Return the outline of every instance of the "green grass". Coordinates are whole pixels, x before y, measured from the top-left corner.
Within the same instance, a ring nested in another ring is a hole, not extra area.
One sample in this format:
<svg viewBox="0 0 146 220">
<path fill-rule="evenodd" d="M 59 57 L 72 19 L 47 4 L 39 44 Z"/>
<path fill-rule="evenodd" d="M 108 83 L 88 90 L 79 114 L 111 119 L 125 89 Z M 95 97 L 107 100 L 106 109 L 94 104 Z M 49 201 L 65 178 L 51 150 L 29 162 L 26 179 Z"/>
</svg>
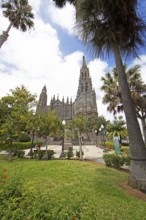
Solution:
<svg viewBox="0 0 146 220">
<path fill-rule="evenodd" d="M 23 198 L 19 202 L 12 199 L 9 203 L 5 201 L 3 208 L 6 206 L 6 214 L 1 220 L 13 219 L 34 220 L 72 220 L 73 215 L 75 220 L 133 220 L 146 219 L 146 203 L 136 198 L 131 196 L 119 187 L 118 188 L 118 183 L 126 180 L 128 176 L 127 173 L 112 169 L 110 169 L 85 162 L 62 160 L 63 161 L 55 160 L 48 161 L 26 160 L 17 160 L 10 162 L 2 160 L 0 162 L 0 171 L 4 173 L 3 168 L 7 169 L 6 173 L 8 177 L 5 181 L 13 178 L 13 176 L 22 180 Z M 11 209 L 12 204 L 17 202 L 17 208 L 14 204 Z M 14 207 L 16 208 L 14 212 Z M 6 190 L 5 186 L 4 190 Z"/>
<path fill-rule="evenodd" d="M 0 162 L 3 161 L 7 160 L 8 159 L 8 155 L 6 154 L 0 154 Z"/>
</svg>

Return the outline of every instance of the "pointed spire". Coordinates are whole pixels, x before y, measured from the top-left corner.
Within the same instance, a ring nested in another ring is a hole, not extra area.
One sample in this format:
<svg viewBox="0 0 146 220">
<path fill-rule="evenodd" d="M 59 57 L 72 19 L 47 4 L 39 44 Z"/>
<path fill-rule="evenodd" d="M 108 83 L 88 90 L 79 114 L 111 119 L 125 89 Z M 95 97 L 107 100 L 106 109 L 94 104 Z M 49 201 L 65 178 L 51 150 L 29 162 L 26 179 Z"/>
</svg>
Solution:
<svg viewBox="0 0 146 220">
<path fill-rule="evenodd" d="M 46 92 L 45 93 L 47 92 L 46 86 L 45 84 L 42 90 L 42 92 Z"/>
<path fill-rule="evenodd" d="M 64 104 L 64 97 L 63 95 L 62 101 Z"/>
<path fill-rule="evenodd" d="M 86 60 L 85 61 L 85 56 L 83 56 L 82 68 L 83 67 L 87 67 Z"/>
<path fill-rule="evenodd" d="M 69 102 L 69 97 L 67 97 L 67 105 Z"/>
</svg>

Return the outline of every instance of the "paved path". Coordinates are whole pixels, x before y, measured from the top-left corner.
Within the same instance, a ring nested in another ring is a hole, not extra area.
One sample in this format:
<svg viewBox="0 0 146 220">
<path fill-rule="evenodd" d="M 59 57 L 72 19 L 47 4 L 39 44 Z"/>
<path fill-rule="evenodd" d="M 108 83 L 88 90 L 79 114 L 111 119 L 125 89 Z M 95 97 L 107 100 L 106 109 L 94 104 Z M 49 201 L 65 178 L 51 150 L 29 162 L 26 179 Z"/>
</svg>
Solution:
<svg viewBox="0 0 146 220">
<path fill-rule="evenodd" d="M 103 156 L 103 149 L 100 148 L 95 146 L 96 145 L 86 145 L 82 146 L 82 148 L 84 153 L 83 158 L 86 159 L 93 160 L 99 162 L 104 162 L 102 158 Z M 59 158 L 61 153 L 62 147 L 63 146 L 57 145 L 50 145 L 49 144 L 48 149 L 54 150 L 55 152 L 54 158 L 55 156 L 55 158 Z M 75 156 L 76 155 L 76 151 L 79 151 L 79 146 L 73 146 L 73 151 Z M 26 150 L 25 151 L 25 156 L 27 156 L 27 155 L 30 150 L 30 149 Z M 45 150 L 46 149 L 45 147 L 41 147 L 41 150 Z"/>
</svg>

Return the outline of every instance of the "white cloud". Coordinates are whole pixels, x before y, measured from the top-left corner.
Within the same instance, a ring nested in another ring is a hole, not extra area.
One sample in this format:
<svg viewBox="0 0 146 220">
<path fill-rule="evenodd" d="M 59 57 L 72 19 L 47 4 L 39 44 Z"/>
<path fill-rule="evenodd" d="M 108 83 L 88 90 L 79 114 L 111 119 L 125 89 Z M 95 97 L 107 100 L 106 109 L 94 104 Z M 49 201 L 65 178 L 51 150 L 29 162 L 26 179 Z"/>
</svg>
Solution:
<svg viewBox="0 0 146 220">
<path fill-rule="evenodd" d="M 36 16 L 39 11 L 41 3 L 41 0 L 34 0 L 36 1 L 32 0 L 29 0 L 29 4 L 32 6 L 33 10 L 33 11 L 35 14 Z"/>
<path fill-rule="evenodd" d="M 133 63 L 133 65 L 140 65 L 141 69 L 140 67 L 141 73 L 142 78 L 146 84 L 146 55 L 143 55 L 141 56 L 140 57 L 135 59 Z"/>
<path fill-rule="evenodd" d="M 74 34 L 75 18 L 75 9 L 72 4 L 71 6 L 68 2 L 62 9 L 57 8 L 53 3 L 49 3 L 48 10 L 48 12 L 52 22 L 55 24 L 56 24 L 67 31 L 70 34 Z"/>
<path fill-rule="evenodd" d="M 67 97 L 75 99 L 78 87 L 79 77 L 83 54 L 81 51 L 77 50 L 73 53 L 68 54 L 67 56 L 63 56 L 63 51 L 60 50 L 60 43 L 57 31 L 53 28 L 49 22 L 44 22 L 40 15 L 41 0 L 30 0 L 30 4 L 32 5 L 35 15 L 35 29 L 28 32 L 23 33 L 13 28 L 10 32 L 10 36 L 9 37 L 0 50 L 0 97 L 5 96 L 12 89 L 23 84 L 27 87 L 30 92 L 35 93 L 39 96 L 42 88 L 46 83 L 48 94 L 48 105 L 52 96 L 60 94 L 59 95 L 60 100 L 64 95 L 65 101 Z M 112 114 L 109 114 L 106 109 L 107 107 L 101 103 L 103 94 L 100 89 L 101 85 L 101 77 L 107 72 L 109 67 L 107 63 L 99 59 L 95 59 L 88 63 L 87 62 L 92 80 L 92 83 L 97 95 L 97 102 L 99 115 L 103 115 L 107 118 L 113 119 Z M 54 5 L 47 0 L 48 4 L 48 16 L 51 16 L 52 20 L 63 28 L 69 33 L 72 34 L 74 10 L 72 6 L 68 5 L 64 9 L 60 10 L 55 8 Z M 141 61 L 135 60 L 135 64 L 140 62 L 141 66 L 142 76 L 146 79 L 145 73 L 146 71 L 146 56 L 141 57 Z M 0 31 L 5 30 L 9 23 L 7 19 L 3 17 L 1 12 L 0 16 L 1 22 Z"/>
</svg>

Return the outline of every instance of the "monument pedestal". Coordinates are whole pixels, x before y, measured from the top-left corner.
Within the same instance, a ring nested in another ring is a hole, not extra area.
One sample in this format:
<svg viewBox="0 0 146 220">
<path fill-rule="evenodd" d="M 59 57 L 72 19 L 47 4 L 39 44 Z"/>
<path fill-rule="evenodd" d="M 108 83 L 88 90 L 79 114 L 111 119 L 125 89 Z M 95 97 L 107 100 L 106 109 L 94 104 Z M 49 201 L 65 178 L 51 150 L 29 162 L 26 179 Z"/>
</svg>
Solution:
<svg viewBox="0 0 146 220">
<path fill-rule="evenodd" d="M 64 142 L 64 150 L 68 150 L 68 149 L 73 147 L 72 142 L 71 144 L 71 139 L 65 139 Z"/>
<path fill-rule="evenodd" d="M 64 138 L 64 150 L 68 150 L 68 149 L 73 147 L 73 146 L 71 142 L 71 133 L 69 129 L 65 129 Z"/>
</svg>

